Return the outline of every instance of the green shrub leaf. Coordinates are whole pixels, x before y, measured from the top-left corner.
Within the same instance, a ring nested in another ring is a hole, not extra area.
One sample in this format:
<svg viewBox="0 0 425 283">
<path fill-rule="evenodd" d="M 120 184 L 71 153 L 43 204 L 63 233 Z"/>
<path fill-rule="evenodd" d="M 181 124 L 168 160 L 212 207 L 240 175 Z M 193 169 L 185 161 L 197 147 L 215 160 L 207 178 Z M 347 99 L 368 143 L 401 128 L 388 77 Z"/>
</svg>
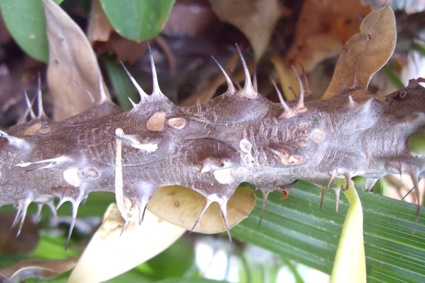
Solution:
<svg viewBox="0 0 425 283">
<path fill-rule="evenodd" d="M 100 0 L 102 6 L 111 24 L 117 33 L 126 38 L 138 42 L 150 39 L 159 34 L 165 25 L 174 2 L 174 0 L 157 0 L 153 1 L 147 0 L 125 0 L 121 1 L 111 0 Z"/>
</svg>

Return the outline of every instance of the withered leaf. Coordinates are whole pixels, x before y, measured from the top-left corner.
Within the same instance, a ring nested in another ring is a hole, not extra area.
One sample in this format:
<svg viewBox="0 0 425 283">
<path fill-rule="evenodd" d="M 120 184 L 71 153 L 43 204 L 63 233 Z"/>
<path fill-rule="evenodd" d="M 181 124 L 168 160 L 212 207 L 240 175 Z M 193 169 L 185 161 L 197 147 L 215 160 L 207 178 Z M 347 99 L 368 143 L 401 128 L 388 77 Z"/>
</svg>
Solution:
<svg viewBox="0 0 425 283">
<path fill-rule="evenodd" d="M 124 232 L 121 234 L 124 225 L 124 221 L 118 209 L 116 204 L 111 204 L 105 213 L 103 222 L 84 251 L 69 278 L 67 283 L 92 282 L 101 282 L 107 280 L 127 271 L 155 256 L 167 248 L 179 238 L 187 230 L 160 219 L 148 211 L 146 211 L 144 219 L 141 225 L 132 221 L 127 226 Z"/>
<path fill-rule="evenodd" d="M 1 282 L 19 282 L 27 278 L 33 278 L 48 279 L 53 278 L 63 273 L 68 271 L 74 267 L 76 259 L 74 258 L 70 258 L 63 260 L 51 260 L 29 259 L 22 260 L 18 262 L 7 267 L 0 267 L 0 276 Z"/>
<path fill-rule="evenodd" d="M 192 229 L 205 204 L 205 197 L 194 191 L 184 187 L 178 186 L 166 186 L 159 189 L 151 200 L 148 205 L 148 209 L 153 213 L 162 219 L 188 230 Z M 255 205 L 255 195 L 251 189 L 247 187 L 239 187 L 234 194 L 229 200 L 227 206 L 228 221 L 230 228 L 234 226 L 247 217 Z M 204 214 L 193 231 L 208 234 L 222 232 L 226 230 L 221 211 L 217 203 L 213 203 Z"/>
<path fill-rule="evenodd" d="M 106 15 L 103 10 L 99 0 L 92 0 L 92 4 L 91 9 L 90 16 L 88 24 L 87 36 L 90 42 L 92 43 L 96 41 L 107 41 L 112 30 L 113 29 Z"/>
<path fill-rule="evenodd" d="M 101 96 L 99 80 L 100 75 L 96 57 L 85 35 L 74 21 L 52 0 L 43 0 L 44 7 L 46 18 L 46 26 L 49 45 L 49 60 L 47 73 L 49 89 L 54 99 L 54 120 L 61 120 L 77 114 L 89 108 L 92 103 L 91 99 L 87 92 L 90 92 L 96 102 Z"/>
<path fill-rule="evenodd" d="M 304 69 L 307 73 L 311 72 L 319 63 L 326 59 L 337 55 L 344 43 L 353 35 L 358 32 L 361 21 L 370 11 L 370 7 L 364 7 L 360 0 L 346 0 L 334 1 L 312 0 L 306 0 L 303 5 L 301 13 L 298 19 L 294 39 L 284 59 L 276 54 L 273 56 L 272 61 L 278 73 L 279 80 L 283 88 L 284 95 L 287 100 L 295 99 L 295 96 L 289 87 L 293 89 L 295 93 L 299 94 L 299 88 L 296 77 L 292 69 L 292 65 L 296 67 L 298 74 L 302 72 L 301 68 L 297 61 L 301 63 Z"/>
<path fill-rule="evenodd" d="M 238 28 L 249 40 L 254 50 L 256 60 L 258 60 L 263 54 L 269 42 L 276 23 L 280 15 L 280 11 L 278 1 L 274 0 L 253 0 L 249 1 L 241 0 L 209 0 L 214 11 L 220 20 L 231 24 Z"/>
<path fill-rule="evenodd" d="M 394 51 L 397 36 L 396 29 L 394 12 L 388 5 L 380 9 L 372 11 L 362 22 L 360 28 L 361 33 L 356 34 L 348 40 L 340 54 L 331 82 L 322 99 L 328 99 L 337 94 L 345 88 L 356 86 L 366 90 L 373 75 L 384 66 L 392 55 Z"/>
</svg>

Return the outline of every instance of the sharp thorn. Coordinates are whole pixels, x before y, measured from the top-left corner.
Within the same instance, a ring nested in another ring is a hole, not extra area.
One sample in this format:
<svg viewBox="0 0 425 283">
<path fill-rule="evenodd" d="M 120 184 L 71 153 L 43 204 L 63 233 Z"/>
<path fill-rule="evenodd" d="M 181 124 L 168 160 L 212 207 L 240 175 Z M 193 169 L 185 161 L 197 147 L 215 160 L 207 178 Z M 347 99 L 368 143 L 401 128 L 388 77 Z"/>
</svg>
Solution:
<svg viewBox="0 0 425 283">
<path fill-rule="evenodd" d="M 262 220 L 265 208 L 267 203 L 267 199 L 270 192 L 271 191 L 266 191 L 268 192 L 262 192 L 263 196 L 263 199 L 261 211 L 259 220 L 258 227 L 260 227 Z"/>
<path fill-rule="evenodd" d="M 346 172 L 343 174 L 346 180 L 346 185 L 344 191 L 347 191 L 349 189 L 351 180 L 351 173 L 347 172 Z"/>
<path fill-rule="evenodd" d="M 148 97 L 149 99 L 149 95 L 144 92 L 144 91 L 137 82 L 134 78 L 130 73 L 124 64 L 121 61 L 121 64 L 127 75 L 130 79 L 132 83 L 135 87 L 138 92 L 140 97 L 140 102 L 138 103 L 142 104 Z"/>
<path fill-rule="evenodd" d="M 46 115 L 44 111 L 42 100 L 41 83 L 41 81 L 40 74 L 38 74 L 38 82 L 37 91 L 38 109 L 38 114 L 37 118 L 41 118 L 46 117 Z"/>
<path fill-rule="evenodd" d="M 272 78 L 271 80 L 272 82 L 278 95 L 279 100 L 284 110 L 284 114 L 285 113 L 289 111 L 290 111 L 290 109 L 286 102 L 284 100 L 282 94 L 276 84 L 274 80 Z"/>
<path fill-rule="evenodd" d="M 148 202 L 146 201 L 142 201 L 139 206 L 139 225 L 141 225 L 144 219 L 147 207 Z"/>
<path fill-rule="evenodd" d="M 312 93 L 311 89 L 309 85 L 308 79 L 304 68 L 297 56 L 296 60 L 298 61 L 298 62 L 301 68 L 303 76 L 306 86 L 307 92 L 306 90 L 307 94 L 308 95 L 312 95 Z"/>
<path fill-rule="evenodd" d="M 70 240 L 71 236 L 72 233 L 75 226 L 76 219 L 79 205 L 79 201 L 71 201 L 72 205 L 72 217 L 69 229 L 66 243 L 65 247 L 65 251 L 66 251 L 69 245 Z"/>
<path fill-rule="evenodd" d="M 336 174 L 336 173 L 337 172 L 333 171 L 329 173 L 330 179 L 326 187 L 326 189 L 329 189 L 332 182 Z"/>
<path fill-rule="evenodd" d="M 125 220 L 123 227 L 120 233 L 120 238 L 126 229 L 130 221 L 128 218 L 127 220 Z"/>
<path fill-rule="evenodd" d="M 28 109 L 27 109 L 30 115 L 31 119 L 32 120 L 36 118 L 36 116 L 32 108 L 33 104 L 34 103 L 30 101 L 27 93 L 25 91 L 25 99 Z M 25 117 L 26 119 L 26 115 L 27 115 L 26 113 Z"/>
<path fill-rule="evenodd" d="M 326 189 L 325 188 L 321 188 L 320 191 L 321 191 L 320 202 L 319 210 L 321 210 L 322 206 L 323 206 L 324 198 L 326 191 Z"/>
<path fill-rule="evenodd" d="M 91 101 L 92 104 L 96 103 L 95 102 L 95 100 L 91 92 L 85 87 L 79 83 L 75 81 L 74 82 L 75 84 L 84 90 L 85 90 L 88 96 Z"/>
<path fill-rule="evenodd" d="M 406 199 L 405 198 L 415 189 L 415 186 L 413 186 L 401 199 L 402 201 Z"/>
<path fill-rule="evenodd" d="M 258 92 L 257 74 L 257 67 L 254 61 L 253 81 L 253 88 L 255 92 Z"/>
<path fill-rule="evenodd" d="M 107 96 L 106 92 L 104 88 L 102 76 L 101 71 L 98 63 L 97 65 L 98 79 L 100 100 L 99 101 L 100 104 L 104 103 L 104 102 L 109 100 Z M 94 102 L 94 97 L 93 100 Z"/>
<path fill-rule="evenodd" d="M 34 222 L 37 223 L 40 221 L 41 211 L 42 211 L 43 203 L 38 203 L 36 204 L 37 206 L 37 210 L 36 214 L 34 218 Z"/>
<path fill-rule="evenodd" d="M 371 191 L 379 179 L 373 178 L 368 178 L 367 180 L 366 178 L 365 189 L 367 191 Z"/>
<path fill-rule="evenodd" d="M 355 103 L 351 95 L 349 95 L 348 98 L 348 107 L 350 107 L 350 108 L 355 106 Z"/>
<path fill-rule="evenodd" d="M 128 96 L 127 97 L 131 104 L 134 109 L 137 105 L 129 96 Z"/>
<path fill-rule="evenodd" d="M 158 79 L 155 65 L 153 55 L 149 42 L 147 42 L 147 46 L 148 45 L 150 59 L 152 72 L 153 86 L 153 90 L 152 95 L 155 96 L 162 97 L 163 95 L 163 94 L 160 89 Z"/>
<path fill-rule="evenodd" d="M 206 202 L 202 210 L 194 224 L 190 231 L 190 233 L 192 233 L 199 222 L 206 211 L 211 204 L 213 202 L 211 201 L 210 200 L 206 198 Z"/>
<path fill-rule="evenodd" d="M 232 239 L 232 237 L 230 231 L 227 214 L 227 202 L 220 202 L 219 204 L 222 214 L 226 229 L 228 237 L 231 246 L 232 252 L 234 249 Z"/>
<path fill-rule="evenodd" d="M 244 96 L 248 97 L 249 98 L 255 98 L 257 94 L 252 85 L 249 69 L 248 68 L 246 62 L 238 45 L 236 44 L 237 49 L 239 53 L 243 67 L 245 74 L 245 82 L 243 90 Z"/>
<path fill-rule="evenodd" d="M 417 202 L 417 207 L 415 221 L 414 231 L 415 231 L 417 226 L 420 214 L 420 207 L 421 209 L 420 200 L 420 194 L 419 185 L 418 174 L 416 170 L 412 167 L 410 167 L 408 171 L 408 173 L 410 176 L 412 180 L 414 186 L 415 194 Z"/>
<path fill-rule="evenodd" d="M 339 205 L 340 195 L 340 189 L 341 188 L 338 187 L 334 188 L 335 196 L 336 208 L 336 212 L 338 212 Z"/>
<path fill-rule="evenodd" d="M 296 109 L 299 111 L 305 111 L 304 98 L 304 88 L 300 77 L 295 67 L 292 64 L 292 68 L 294 72 L 298 82 L 300 89 L 299 99 L 297 105 L 296 104 Z"/>
<path fill-rule="evenodd" d="M 236 92 L 236 90 L 232 82 L 232 81 L 225 70 L 224 69 L 219 63 L 213 56 L 211 56 L 212 58 L 216 63 L 225 77 L 226 81 L 228 86 L 227 93 L 232 94 Z"/>
</svg>

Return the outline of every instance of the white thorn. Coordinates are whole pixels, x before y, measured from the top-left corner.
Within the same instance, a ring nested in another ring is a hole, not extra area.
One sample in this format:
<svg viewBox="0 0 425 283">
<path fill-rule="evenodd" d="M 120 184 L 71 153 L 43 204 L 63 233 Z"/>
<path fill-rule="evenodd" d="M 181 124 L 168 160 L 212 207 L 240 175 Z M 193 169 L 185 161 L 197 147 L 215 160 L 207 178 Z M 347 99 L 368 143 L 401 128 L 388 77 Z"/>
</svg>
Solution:
<svg viewBox="0 0 425 283">
<path fill-rule="evenodd" d="M 101 104 L 109 100 L 106 93 L 105 89 L 104 89 L 102 77 L 99 65 L 97 63 L 98 80 L 99 85 L 100 97 L 99 103 Z"/>
<path fill-rule="evenodd" d="M 230 94 L 232 94 L 236 92 L 236 90 L 230 78 L 227 73 L 224 69 L 219 63 L 213 56 L 211 56 L 212 58 L 216 63 L 225 77 L 228 87 L 227 91 L 226 92 Z"/>
<path fill-rule="evenodd" d="M 120 212 L 122 217 L 126 222 L 129 220 L 128 209 L 126 206 L 124 198 L 123 185 L 122 159 L 122 147 L 121 138 L 123 137 L 124 133 L 120 127 L 115 130 L 115 134 L 118 138 L 116 139 L 115 170 L 115 194 L 117 207 Z M 124 231 L 125 227 L 123 230 Z"/>
<path fill-rule="evenodd" d="M 159 85 L 158 80 L 156 69 L 152 52 L 149 42 L 147 42 L 147 46 L 148 45 L 150 59 L 152 72 L 153 86 L 153 90 L 152 94 L 153 96 L 162 97 L 163 95 L 163 94 L 160 89 Z"/>
<path fill-rule="evenodd" d="M 302 112 L 306 111 L 304 103 L 304 89 L 301 78 L 300 77 L 295 67 L 292 64 L 292 68 L 294 72 L 298 82 L 300 89 L 299 99 L 297 104 L 296 106 L 296 110 L 298 111 L 302 111 Z"/>
<path fill-rule="evenodd" d="M 278 95 L 279 100 L 284 110 L 284 114 L 285 113 L 287 112 L 291 110 L 290 109 L 289 107 L 284 100 L 282 94 L 278 88 L 274 80 L 272 80 L 272 82 L 275 88 Z"/>
<path fill-rule="evenodd" d="M 190 232 L 194 232 L 193 231 L 199 222 L 206 211 L 211 204 L 213 202 L 207 198 L 206 197 L 206 202 L 203 209 L 202 210 L 194 224 L 190 231 Z"/>
<path fill-rule="evenodd" d="M 259 92 L 258 91 L 257 75 L 256 64 L 254 64 L 253 79 L 253 88 L 255 92 Z"/>
<path fill-rule="evenodd" d="M 25 91 L 25 100 L 28 108 L 27 111 L 29 112 L 31 119 L 32 120 L 36 118 L 36 116 L 32 108 L 33 103 L 29 100 L 28 94 Z M 27 113 L 24 115 L 25 117 L 26 118 Z"/>
<path fill-rule="evenodd" d="M 5 132 L 0 130 L 0 137 L 6 138 L 12 146 L 19 148 L 23 148 L 29 146 L 29 144 L 23 139 L 11 136 Z"/>
<path fill-rule="evenodd" d="M 75 84 L 84 90 L 86 91 L 84 92 L 86 92 L 88 96 L 91 101 L 92 104 L 96 103 L 95 102 L 95 100 L 91 92 L 85 87 L 79 83 L 75 81 L 74 82 Z"/>
<path fill-rule="evenodd" d="M 335 195 L 336 201 L 335 199 L 336 205 L 336 212 L 338 212 L 339 205 L 340 195 L 340 189 L 339 187 L 335 187 L 334 189 Z"/>
<path fill-rule="evenodd" d="M 250 75 L 249 70 L 246 63 L 241 51 L 238 45 L 236 44 L 237 49 L 239 53 L 243 67 L 245 74 L 245 82 L 243 90 L 242 89 L 244 96 L 245 96 L 249 98 L 254 98 L 257 96 L 257 92 L 253 88 Z"/>
<path fill-rule="evenodd" d="M 47 117 L 44 111 L 42 100 L 41 83 L 40 75 L 38 75 L 38 87 L 37 91 L 38 107 L 38 114 L 37 118 Z"/>
<path fill-rule="evenodd" d="M 128 99 L 132 105 L 133 109 L 134 108 L 138 105 L 128 96 L 127 97 Z"/>
<path fill-rule="evenodd" d="M 348 107 L 354 107 L 355 105 L 355 103 L 351 95 L 349 95 L 348 98 Z"/>
<path fill-rule="evenodd" d="M 65 247 L 65 251 L 68 247 L 71 235 L 75 226 L 76 219 L 79 205 L 80 203 L 80 201 L 71 201 L 72 207 L 72 217 L 69 229 L 66 243 Z"/>
<path fill-rule="evenodd" d="M 232 235 L 231 237 L 231 235 L 228 221 L 227 210 L 227 202 L 220 202 L 219 204 L 221 212 L 222 212 L 223 219 L 225 224 L 227 233 L 228 235 L 229 241 L 231 245 L 233 251 Z"/>
<path fill-rule="evenodd" d="M 131 147 L 139 149 L 144 150 L 150 153 L 150 152 L 154 152 L 158 149 L 158 145 L 154 143 L 142 143 L 138 140 L 137 139 L 135 135 L 127 135 L 123 134 L 121 138 L 121 140 L 127 142 Z M 120 137 L 117 136 L 117 139 L 120 139 Z"/>
<path fill-rule="evenodd" d="M 130 73 L 123 63 L 121 61 L 121 64 L 125 71 L 127 75 L 130 79 L 133 84 L 137 90 L 139 94 L 140 98 L 140 102 L 138 103 L 142 104 L 145 100 L 149 98 L 149 95 L 144 92 L 144 91 L 137 82 L 134 78 Z M 131 99 L 130 100 L 131 102 Z"/>
</svg>

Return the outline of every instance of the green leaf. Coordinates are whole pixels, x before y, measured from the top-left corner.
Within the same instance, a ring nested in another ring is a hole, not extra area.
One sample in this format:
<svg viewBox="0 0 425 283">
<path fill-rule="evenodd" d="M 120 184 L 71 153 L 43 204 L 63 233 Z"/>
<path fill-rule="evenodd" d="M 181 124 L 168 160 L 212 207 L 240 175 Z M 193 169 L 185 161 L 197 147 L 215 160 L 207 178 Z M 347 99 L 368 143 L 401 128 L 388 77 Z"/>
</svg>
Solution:
<svg viewBox="0 0 425 283">
<path fill-rule="evenodd" d="M 198 278 L 193 278 L 191 279 L 185 278 L 181 279 L 172 279 L 161 281 L 156 282 L 159 283 L 229 283 L 226 281 L 219 281 L 206 279 Z"/>
<path fill-rule="evenodd" d="M 258 223 L 260 215 L 262 202 L 261 194 L 258 194 L 256 206 L 249 217 L 231 230 L 233 237 L 248 242 L 258 245 L 284 257 L 288 258 L 330 274 L 332 267 L 345 215 L 348 208 L 348 202 L 344 199 L 340 201 L 338 214 L 335 210 L 335 196 L 329 192 L 325 197 L 323 207 L 319 211 L 320 197 L 320 189 L 304 181 L 300 181 L 292 189 L 287 199 L 281 201 L 279 192 L 270 194 L 261 225 L 258 229 Z M 425 282 L 425 270 L 423 266 L 425 259 L 425 210 L 421 212 L 414 233 L 416 209 L 415 205 L 371 193 L 357 190 L 363 205 L 364 223 L 364 235 L 367 277 L 367 282 Z"/>
<path fill-rule="evenodd" d="M 100 0 L 102 6 L 111 24 L 117 33 L 126 38 L 138 42 L 150 39 L 159 34 L 167 22 L 169 14 L 174 3 L 174 0 L 157 0 L 153 1 L 149 0 L 125 0 L 121 1 L 111 0 Z"/>
<path fill-rule="evenodd" d="M 415 134 L 412 134 L 408 139 L 407 143 L 409 151 L 417 155 L 421 155 L 421 156 L 425 155 L 425 133 L 419 133 Z"/>
<path fill-rule="evenodd" d="M 29 55 L 35 59 L 44 62 L 48 62 L 48 46 L 45 25 L 45 19 L 42 1 L 26 0 L 0 0 L 0 8 L 7 27 L 12 36 L 19 46 Z"/>
<path fill-rule="evenodd" d="M 345 218 L 343 227 L 332 271 L 331 283 L 344 282 L 348 282 L 359 283 L 366 282 L 365 258 L 363 236 L 363 220 L 362 205 L 352 181 L 351 180 L 347 191 L 343 192 L 347 198 L 350 205 Z M 339 186 L 345 186 L 346 183 L 344 179 L 335 180 L 335 183 Z"/>
</svg>

